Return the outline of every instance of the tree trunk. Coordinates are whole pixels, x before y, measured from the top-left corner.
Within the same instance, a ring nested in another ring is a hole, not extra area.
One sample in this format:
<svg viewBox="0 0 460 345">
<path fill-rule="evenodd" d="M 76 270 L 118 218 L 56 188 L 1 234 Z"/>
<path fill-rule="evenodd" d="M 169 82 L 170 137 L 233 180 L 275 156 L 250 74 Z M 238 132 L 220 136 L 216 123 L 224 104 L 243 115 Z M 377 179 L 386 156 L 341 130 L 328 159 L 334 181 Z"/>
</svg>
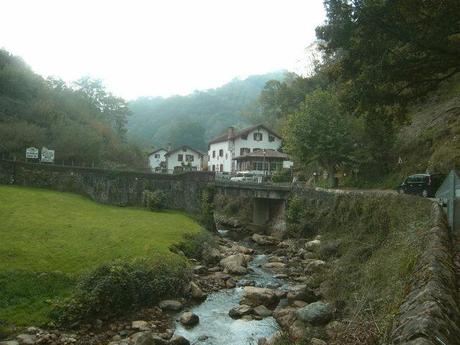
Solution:
<svg viewBox="0 0 460 345">
<path fill-rule="evenodd" d="M 335 175 L 336 171 L 335 167 L 335 163 L 331 162 L 330 161 L 327 165 L 328 177 L 329 187 L 332 188 L 336 188 L 338 185 L 337 180 Z"/>
</svg>

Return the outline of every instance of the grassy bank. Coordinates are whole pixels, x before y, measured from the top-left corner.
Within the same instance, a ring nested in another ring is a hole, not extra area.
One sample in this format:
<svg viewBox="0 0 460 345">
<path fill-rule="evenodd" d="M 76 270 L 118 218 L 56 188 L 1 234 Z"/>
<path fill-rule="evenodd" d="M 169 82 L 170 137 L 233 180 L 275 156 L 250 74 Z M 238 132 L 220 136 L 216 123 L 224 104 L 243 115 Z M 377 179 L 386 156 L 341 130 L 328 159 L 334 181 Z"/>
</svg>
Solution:
<svg viewBox="0 0 460 345">
<path fill-rule="evenodd" d="M 82 196 L 39 189 L 8 186 L 0 186 L 0 328 L 10 324 L 20 325 L 37 324 L 46 322 L 53 298 L 68 295 L 80 273 L 112 260 L 142 257 L 150 257 L 156 254 L 169 255 L 169 246 L 180 241 L 184 234 L 198 232 L 200 228 L 198 224 L 182 213 L 173 211 L 153 212 L 136 208 L 126 208 L 97 204 Z"/>
<path fill-rule="evenodd" d="M 318 249 L 322 259 L 327 261 L 329 267 L 327 273 L 312 277 L 314 285 L 321 286 L 322 295 L 338 309 L 338 318 L 344 320 L 343 327 L 337 334 L 337 338 L 332 340 L 330 344 L 374 344 L 385 339 L 400 305 L 408 291 L 408 285 L 416 262 L 426 245 L 425 237 L 430 228 L 431 220 L 431 202 L 419 197 L 375 194 L 361 195 L 357 194 L 339 195 L 330 194 L 322 197 L 306 197 L 298 196 L 291 199 L 288 209 L 288 229 L 294 233 L 309 237 L 320 233 L 323 245 Z"/>
</svg>

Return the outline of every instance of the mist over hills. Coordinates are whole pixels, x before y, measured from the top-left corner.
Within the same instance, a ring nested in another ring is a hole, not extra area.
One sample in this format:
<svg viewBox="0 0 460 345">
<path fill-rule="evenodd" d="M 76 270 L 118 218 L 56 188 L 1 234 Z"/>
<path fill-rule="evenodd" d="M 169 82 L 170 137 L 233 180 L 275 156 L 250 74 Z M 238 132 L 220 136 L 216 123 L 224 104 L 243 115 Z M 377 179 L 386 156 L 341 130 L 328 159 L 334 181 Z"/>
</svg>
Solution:
<svg viewBox="0 0 460 345">
<path fill-rule="evenodd" d="M 189 145 L 205 151 L 209 140 L 223 131 L 229 126 L 243 127 L 250 124 L 250 119 L 242 115 L 242 111 L 258 98 L 267 81 L 275 79 L 282 80 L 287 71 L 278 71 L 271 73 L 250 76 L 243 80 L 235 79 L 218 88 L 195 92 L 186 96 L 174 96 L 165 98 L 159 97 L 142 97 L 130 102 L 129 107 L 133 113 L 129 118 L 127 127 L 129 140 L 134 142 L 146 149 L 150 149 L 165 146 L 169 143 L 174 147 L 181 145 Z"/>
</svg>

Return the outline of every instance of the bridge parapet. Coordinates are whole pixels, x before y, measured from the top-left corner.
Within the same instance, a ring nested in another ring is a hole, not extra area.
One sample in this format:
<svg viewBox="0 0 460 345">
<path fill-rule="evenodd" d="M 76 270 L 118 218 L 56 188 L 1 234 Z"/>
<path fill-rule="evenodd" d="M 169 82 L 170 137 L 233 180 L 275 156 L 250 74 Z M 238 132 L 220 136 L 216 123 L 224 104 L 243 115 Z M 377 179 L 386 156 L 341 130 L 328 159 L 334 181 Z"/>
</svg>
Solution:
<svg viewBox="0 0 460 345">
<path fill-rule="evenodd" d="M 268 199 L 287 200 L 292 190 L 291 184 L 287 183 L 254 183 L 242 182 L 226 181 L 216 180 L 215 185 L 218 192 L 222 192 L 224 194 L 237 195 L 245 197 Z"/>
</svg>

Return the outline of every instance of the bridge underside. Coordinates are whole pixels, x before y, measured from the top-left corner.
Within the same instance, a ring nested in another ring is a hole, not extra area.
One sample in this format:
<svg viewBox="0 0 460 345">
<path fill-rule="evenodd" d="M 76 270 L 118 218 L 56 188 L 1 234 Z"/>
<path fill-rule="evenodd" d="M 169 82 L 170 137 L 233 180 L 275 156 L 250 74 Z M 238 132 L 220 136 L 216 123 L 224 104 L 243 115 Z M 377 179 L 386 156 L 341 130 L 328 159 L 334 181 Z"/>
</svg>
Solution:
<svg viewBox="0 0 460 345">
<path fill-rule="evenodd" d="M 253 218 L 252 220 L 254 225 L 261 226 L 267 225 L 270 222 L 276 217 L 284 214 L 285 205 L 286 201 L 282 199 L 253 198 Z"/>
</svg>

